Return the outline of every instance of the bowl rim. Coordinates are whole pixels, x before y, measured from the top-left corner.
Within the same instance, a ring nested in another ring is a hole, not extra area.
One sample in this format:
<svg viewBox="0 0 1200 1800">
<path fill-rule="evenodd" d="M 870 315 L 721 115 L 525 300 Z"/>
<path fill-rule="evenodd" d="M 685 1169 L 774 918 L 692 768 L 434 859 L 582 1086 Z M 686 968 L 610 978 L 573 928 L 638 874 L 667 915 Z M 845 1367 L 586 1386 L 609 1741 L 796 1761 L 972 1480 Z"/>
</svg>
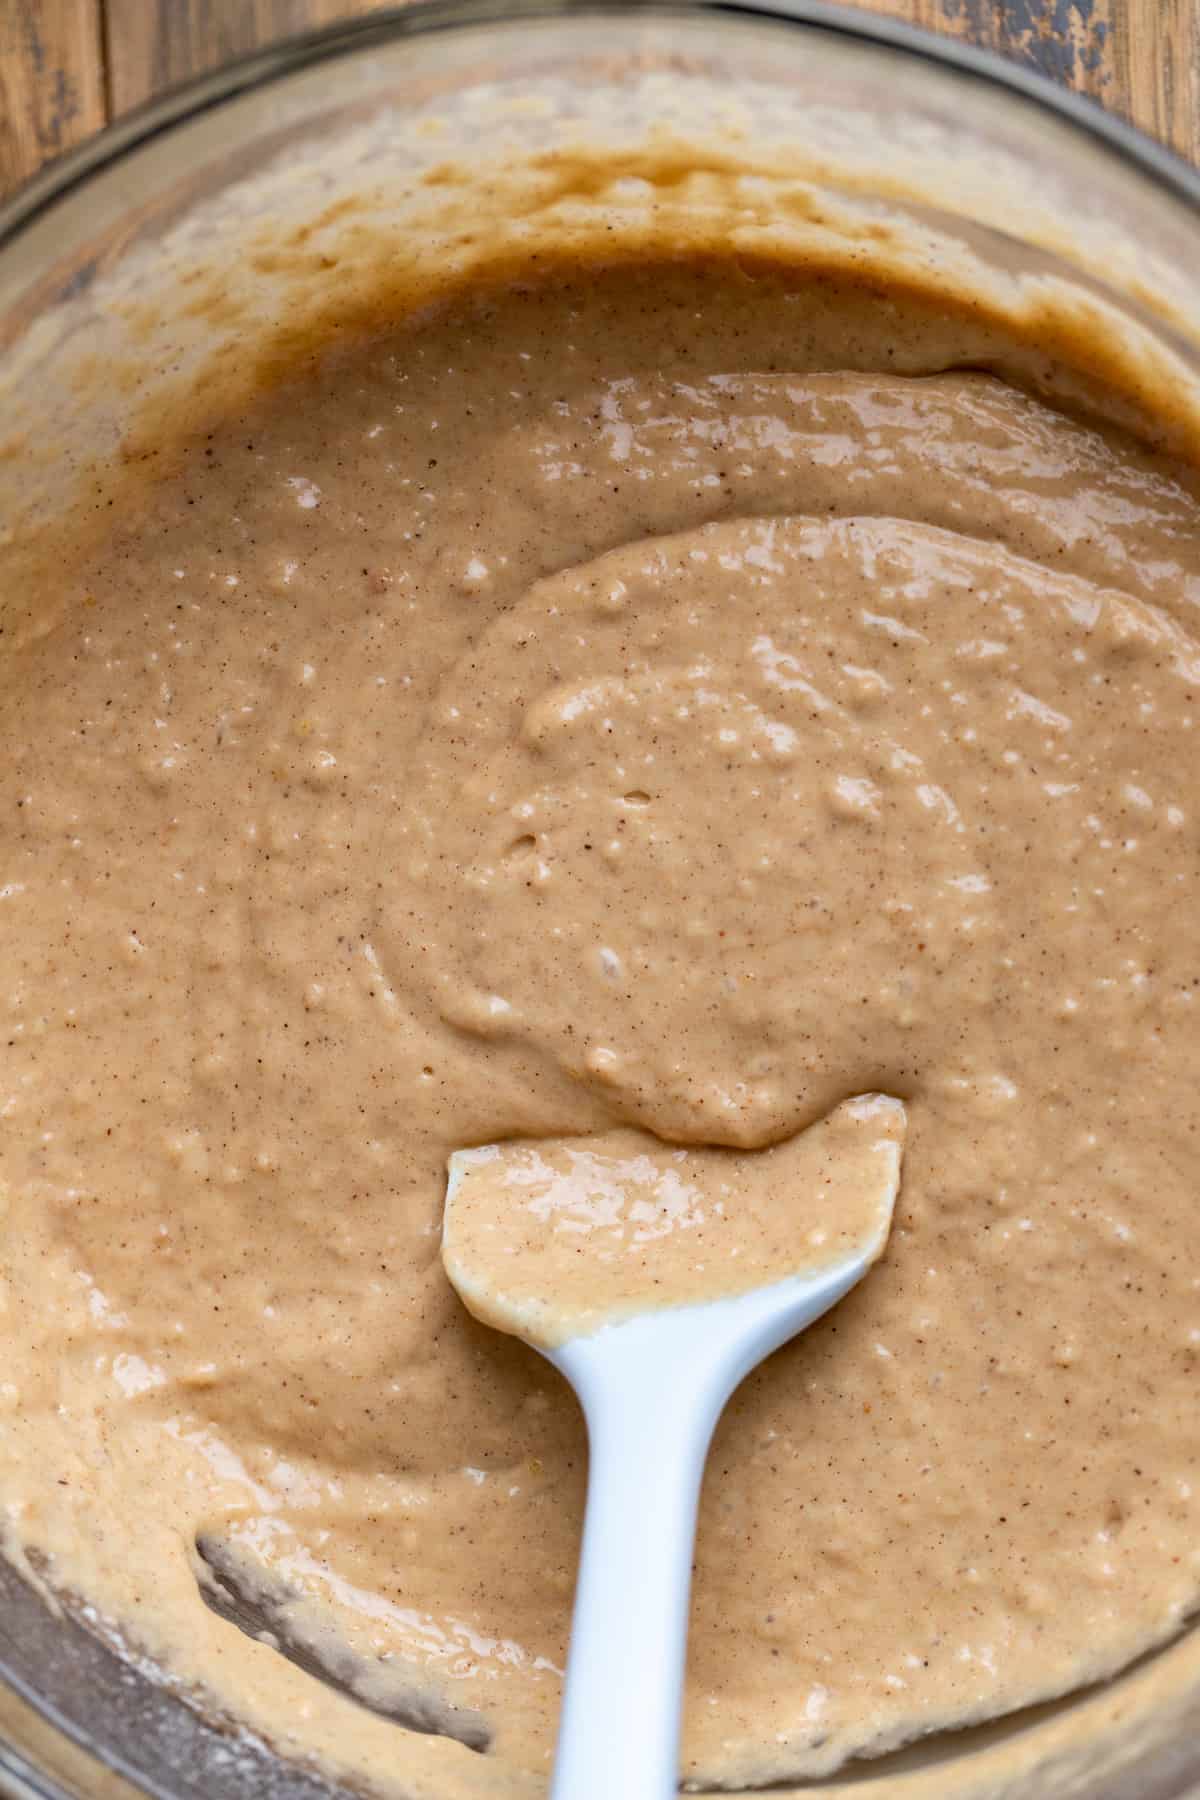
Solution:
<svg viewBox="0 0 1200 1800">
<path fill-rule="evenodd" d="M 611 17 L 710 16 L 796 26 L 837 39 L 897 51 L 917 62 L 948 69 L 1034 107 L 1090 139 L 1200 216 L 1200 169 L 1138 127 L 1038 70 L 991 50 L 896 19 L 825 0 L 416 0 L 290 36 L 173 86 L 133 108 L 29 176 L 0 206 L 0 253 L 27 228 L 92 177 L 170 130 L 235 98 L 331 60 L 398 41 L 487 25 Z"/>
</svg>

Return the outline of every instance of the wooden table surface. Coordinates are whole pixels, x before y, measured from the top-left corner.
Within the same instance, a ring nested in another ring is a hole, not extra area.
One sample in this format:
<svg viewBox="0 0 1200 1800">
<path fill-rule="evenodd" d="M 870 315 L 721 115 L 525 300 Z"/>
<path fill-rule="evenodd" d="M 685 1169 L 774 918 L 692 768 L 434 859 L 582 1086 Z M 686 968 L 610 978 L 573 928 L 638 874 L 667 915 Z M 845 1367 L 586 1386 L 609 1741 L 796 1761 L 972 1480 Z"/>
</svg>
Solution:
<svg viewBox="0 0 1200 1800">
<path fill-rule="evenodd" d="M 125 110 L 169 86 L 271 40 L 341 17 L 378 10 L 385 0 L 0 0 L 0 192 Z M 1118 111 L 1196 162 L 1200 162 L 1200 0 L 863 0 L 866 7 L 991 47 Z"/>
</svg>

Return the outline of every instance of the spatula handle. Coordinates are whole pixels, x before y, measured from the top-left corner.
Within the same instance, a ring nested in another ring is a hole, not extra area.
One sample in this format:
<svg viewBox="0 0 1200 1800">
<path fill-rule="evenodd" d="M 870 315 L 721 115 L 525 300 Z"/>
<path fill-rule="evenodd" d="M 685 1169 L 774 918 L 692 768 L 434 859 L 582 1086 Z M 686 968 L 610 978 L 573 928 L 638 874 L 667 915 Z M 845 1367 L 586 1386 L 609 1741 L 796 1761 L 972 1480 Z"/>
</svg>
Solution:
<svg viewBox="0 0 1200 1800">
<path fill-rule="evenodd" d="M 677 1792 L 682 1692 L 696 1515 L 704 1463 L 715 1422 L 728 1394 L 727 1380 L 696 1384 L 670 1356 L 646 1359 L 628 1328 L 572 1344 L 570 1376 L 584 1404 L 589 1433 L 589 1475 L 586 1520 L 578 1575 L 568 1672 L 551 1800 L 665 1800 Z M 604 1367 L 586 1368 L 589 1351 L 600 1351 Z"/>
<path fill-rule="evenodd" d="M 732 1299 L 653 1312 L 570 1342 L 548 1354 L 578 1392 L 589 1426 L 588 1500 L 551 1800 L 667 1800 L 677 1792 L 680 1724 L 695 1522 L 704 1464 L 716 1420 L 734 1387 L 766 1356 L 821 1315 L 862 1278 L 887 1232 L 860 1257 Z"/>
</svg>

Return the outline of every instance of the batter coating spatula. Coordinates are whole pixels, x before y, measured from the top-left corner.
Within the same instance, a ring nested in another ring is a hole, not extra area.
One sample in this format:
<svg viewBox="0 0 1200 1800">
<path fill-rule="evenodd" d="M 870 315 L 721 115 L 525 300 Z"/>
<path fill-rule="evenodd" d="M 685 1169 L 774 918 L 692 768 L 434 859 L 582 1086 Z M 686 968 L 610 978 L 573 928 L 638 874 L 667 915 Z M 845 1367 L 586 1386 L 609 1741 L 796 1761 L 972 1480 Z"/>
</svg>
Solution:
<svg viewBox="0 0 1200 1800">
<path fill-rule="evenodd" d="M 450 1158 L 442 1250 L 445 1272 L 473 1314 L 539 1349 L 569 1381 L 583 1405 L 590 1440 L 587 1506 L 552 1790 L 553 1800 L 661 1800 L 677 1791 L 680 1723 L 694 1535 L 702 1474 L 714 1426 L 731 1393 L 757 1364 L 828 1311 L 861 1280 L 885 1249 L 899 1184 L 906 1115 L 901 1102 L 870 1094 L 844 1103 L 821 1124 L 766 1152 L 683 1151 L 628 1132 L 587 1139 L 517 1142 L 458 1152 Z M 738 1219 L 738 1173 L 768 1157 L 770 1218 Z M 795 1230 L 780 1210 L 790 1182 L 796 1183 Z M 755 1243 L 738 1242 L 743 1223 Z"/>
</svg>

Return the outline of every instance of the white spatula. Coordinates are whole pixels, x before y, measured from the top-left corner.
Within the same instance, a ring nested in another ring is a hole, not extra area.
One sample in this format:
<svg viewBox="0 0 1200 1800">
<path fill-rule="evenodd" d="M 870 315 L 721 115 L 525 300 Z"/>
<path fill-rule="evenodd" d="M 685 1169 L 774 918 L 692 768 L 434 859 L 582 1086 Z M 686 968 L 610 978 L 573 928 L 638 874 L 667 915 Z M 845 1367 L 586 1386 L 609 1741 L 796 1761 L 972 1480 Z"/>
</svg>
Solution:
<svg viewBox="0 0 1200 1800">
<path fill-rule="evenodd" d="M 899 1181 L 906 1114 L 900 1102 L 872 1094 L 846 1103 L 815 1128 L 762 1153 L 672 1149 L 640 1134 L 498 1145 L 451 1156 L 441 1252 L 449 1278 L 475 1315 L 541 1350 L 572 1384 L 584 1408 L 590 1440 L 587 1507 L 552 1791 L 553 1800 L 665 1800 L 677 1791 L 680 1722 L 693 1544 L 701 1477 L 714 1426 L 730 1394 L 758 1363 L 825 1313 L 860 1281 L 885 1248 Z M 739 1208 L 739 1189 L 754 1189 L 757 1206 Z"/>
</svg>

